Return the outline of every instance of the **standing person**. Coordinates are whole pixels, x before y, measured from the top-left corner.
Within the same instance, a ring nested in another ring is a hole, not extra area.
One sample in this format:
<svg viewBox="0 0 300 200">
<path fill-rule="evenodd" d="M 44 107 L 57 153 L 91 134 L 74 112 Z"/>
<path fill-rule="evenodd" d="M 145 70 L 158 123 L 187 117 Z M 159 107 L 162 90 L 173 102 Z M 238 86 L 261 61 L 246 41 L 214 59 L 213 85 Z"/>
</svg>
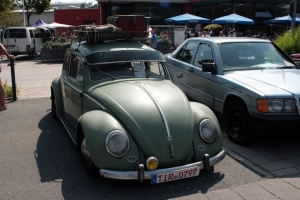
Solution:
<svg viewBox="0 0 300 200">
<path fill-rule="evenodd" d="M 189 29 L 187 29 L 187 36 L 186 37 L 187 39 L 191 37 L 191 30 Z"/>
<path fill-rule="evenodd" d="M 199 37 L 199 33 L 197 29 L 195 27 L 194 32 L 194 37 Z"/>
<path fill-rule="evenodd" d="M 5 91 L 2 85 L 1 78 L 0 76 L 0 111 L 6 110 L 7 109 L 7 105 L 5 103 Z M 12 55 L 9 55 L 6 50 L 4 46 L 0 43 L 0 56 L 4 55 L 3 54 L 7 56 L 7 58 L 14 59 L 16 58 Z M 0 66 L 0 74 L 1 72 L 1 64 Z"/>
<path fill-rule="evenodd" d="M 219 33 L 219 37 L 225 37 L 225 34 L 224 36 L 223 31 L 220 31 Z"/>
<path fill-rule="evenodd" d="M 152 32 L 151 44 L 152 48 L 157 49 L 157 45 L 158 39 L 156 34 L 156 30 L 152 30 L 151 32 Z"/>
<path fill-rule="evenodd" d="M 200 37 L 210 37 L 210 35 L 208 35 L 206 30 L 205 29 L 202 33 L 202 36 Z"/>
</svg>

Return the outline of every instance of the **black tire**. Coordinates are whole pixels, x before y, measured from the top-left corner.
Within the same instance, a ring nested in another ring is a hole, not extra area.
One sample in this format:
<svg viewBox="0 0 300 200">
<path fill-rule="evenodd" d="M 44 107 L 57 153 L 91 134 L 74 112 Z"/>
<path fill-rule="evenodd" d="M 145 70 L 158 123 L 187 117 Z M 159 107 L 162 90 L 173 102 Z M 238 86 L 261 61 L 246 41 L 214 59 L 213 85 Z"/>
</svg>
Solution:
<svg viewBox="0 0 300 200">
<path fill-rule="evenodd" d="M 89 151 L 88 150 L 88 148 L 87 144 L 84 144 L 85 140 L 85 136 L 83 130 L 82 133 L 82 139 L 80 145 L 81 143 L 80 147 L 80 151 L 84 161 L 85 167 L 86 170 L 89 175 L 94 176 L 99 176 L 99 169 L 93 162 L 90 156 L 87 156 L 85 152 L 84 154 L 83 146 L 85 146 L 85 150 Z"/>
<path fill-rule="evenodd" d="M 56 104 L 54 94 L 52 94 L 51 97 L 51 111 L 53 118 L 57 119 Z"/>
<path fill-rule="evenodd" d="M 252 127 L 251 121 L 250 120 L 249 113 L 245 105 L 242 101 L 234 101 L 229 104 L 225 110 L 224 115 L 224 125 L 225 131 L 230 140 L 238 144 L 248 144 L 253 142 L 257 137 Z"/>
</svg>

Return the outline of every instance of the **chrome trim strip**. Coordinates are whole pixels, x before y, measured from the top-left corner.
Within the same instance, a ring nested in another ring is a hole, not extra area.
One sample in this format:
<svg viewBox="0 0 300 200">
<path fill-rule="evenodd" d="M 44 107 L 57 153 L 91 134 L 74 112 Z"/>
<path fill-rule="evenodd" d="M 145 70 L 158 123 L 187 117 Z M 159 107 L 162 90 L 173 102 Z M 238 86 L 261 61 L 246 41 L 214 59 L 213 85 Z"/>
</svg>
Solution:
<svg viewBox="0 0 300 200">
<path fill-rule="evenodd" d="M 115 171 L 103 169 L 99 170 L 101 176 L 105 178 L 115 179 L 124 180 L 138 180 L 138 171 Z M 144 179 L 151 179 L 151 176 L 155 174 L 165 173 L 169 173 L 173 171 L 187 169 L 191 167 L 198 166 L 200 167 L 200 170 L 204 169 L 204 165 L 203 161 L 199 161 L 201 162 L 197 162 L 181 166 L 164 169 L 160 169 L 152 171 L 145 171 L 144 174 Z M 215 156 L 210 158 L 209 160 L 210 166 L 214 166 L 215 165 L 224 159 L 225 155 L 225 150 L 221 150 L 220 153 Z"/>
<path fill-rule="evenodd" d="M 167 138 L 169 143 L 173 142 L 172 141 L 171 135 L 168 123 L 166 118 L 160 106 L 157 101 L 151 93 L 146 87 L 147 86 L 143 86 L 140 82 L 136 82 L 136 84 L 138 84 L 149 96 L 153 101 L 158 109 L 162 117 L 165 124 L 166 129 L 168 137 Z"/>
<path fill-rule="evenodd" d="M 172 139 L 171 134 L 167 120 L 159 104 L 155 98 L 154 99 L 154 95 L 152 95 L 149 89 L 144 85 L 143 85 L 139 82 L 135 82 L 137 85 L 145 91 L 152 100 L 159 111 L 160 115 L 161 115 L 165 125 L 167 133 L 167 140 L 169 144 L 170 150 L 170 154 L 171 158 L 174 157 L 174 150 L 172 144 Z"/>
<path fill-rule="evenodd" d="M 103 110 L 106 110 L 105 106 L 96 100 L 91 96 L 85 93 L 82 94 L 91 100 L 95 103 L 99 105 Z"/>
</svg>

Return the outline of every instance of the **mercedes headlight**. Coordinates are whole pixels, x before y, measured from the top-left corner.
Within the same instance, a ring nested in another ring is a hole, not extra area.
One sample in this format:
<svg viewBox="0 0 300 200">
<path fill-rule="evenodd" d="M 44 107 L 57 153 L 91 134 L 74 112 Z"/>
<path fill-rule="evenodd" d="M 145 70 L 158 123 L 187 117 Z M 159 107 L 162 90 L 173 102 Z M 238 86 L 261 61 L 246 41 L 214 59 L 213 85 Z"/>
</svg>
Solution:
<svg viewBox="0 0 300 200">
<path fill-rule="evenodd" d="M 117 157 L 121 157 L 125 155 L 129 149 L 129 140 L 127 135 L 122 131 L 118 130 L 113 130 L 115 131 L 110 132 L 106 138 L 106 148 L 109 153 L 113 156 Z"/>
<path fill-rule="evenodd" d="M 199 132 L 201 139 L 208 143 L 212 143 L 216 140 L 218 132 L 217 133 L 217 128 L 215 124 L 212 120 L 208 119 L 206 119 L 202 121 L 199 126 Z"/>
<path fill-rule="evenodd" d="M 295 101 L 294 99 L 258 99 L 257 102 L 257 108 L 259 112 L 266 113 L 270 113 L 291 112 L 296 112 L 296 108 Z"/>
</svg>

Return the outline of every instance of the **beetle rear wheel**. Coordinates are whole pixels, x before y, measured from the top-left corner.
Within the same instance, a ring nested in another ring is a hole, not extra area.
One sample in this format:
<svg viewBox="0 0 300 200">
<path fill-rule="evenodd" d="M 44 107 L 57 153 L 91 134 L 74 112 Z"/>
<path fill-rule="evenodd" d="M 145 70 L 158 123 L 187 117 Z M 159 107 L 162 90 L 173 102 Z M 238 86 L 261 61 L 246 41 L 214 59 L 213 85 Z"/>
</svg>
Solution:
<svg viewBox="0 0 300 200">
<path fill-rule="evenodd" d="M 230 140 L 238 144 L 248 144 L 254 141 L 257 137 L 252 127 L 252 126 L 248 112 L 248 111 L 244 103 L 240 101 L 233 101 L 233 102 L 229 104 L 224 113 L 224 125 L 226 133 Z"/>
<path fill-rule="evenodd" d="M 53 118 L 57 119 L 56 104 L 54 94 L 52 94 L 51 97 L 51 111 Z"/>
<path fill-rule="evenodd" d="M 88 173 L 89 174 L 93 176 L 99 175 L 99 169 L 93 162 L 91 158 L 89 150 L 86 139 L 84 133 L 83 134 L 83 138 L 81 142 L 81 153 L 83 157 L 85 165 L 85 167 Z"/>
</svg>

